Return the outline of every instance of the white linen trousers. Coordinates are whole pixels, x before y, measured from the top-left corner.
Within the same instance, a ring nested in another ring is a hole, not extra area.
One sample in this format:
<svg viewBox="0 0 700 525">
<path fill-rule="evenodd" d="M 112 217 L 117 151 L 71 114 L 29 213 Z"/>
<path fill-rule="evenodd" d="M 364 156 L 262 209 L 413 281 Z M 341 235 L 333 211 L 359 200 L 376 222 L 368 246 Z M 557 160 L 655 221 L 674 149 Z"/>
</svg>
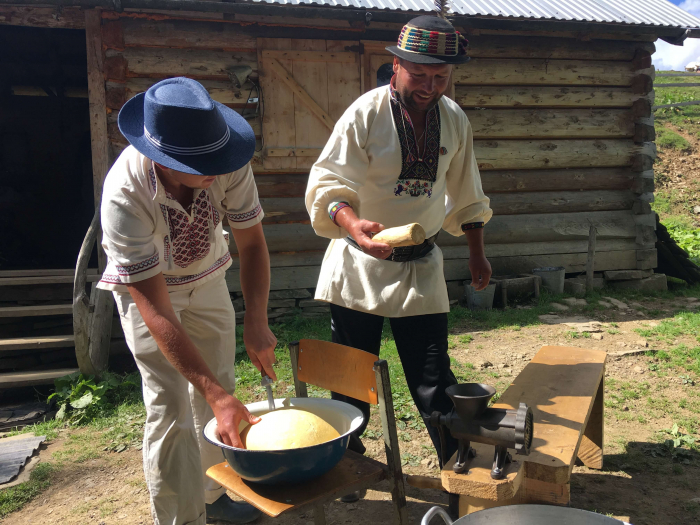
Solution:
<svg viewBox="0 0 700 525">
<path fill-rule="evenodd" d="M 204 475 L 207 469 L 223 460 L 222 450 L 204 440 L 202 432 L 205 425 L 215 414 L 201 395 L 168 361 L 158 347 L 129 293 L 114 292 L 126 341 L 134 357 L 142 376 L 143 396 L 147 412 L 143 445 L 143 460 L 145 477 L 150 495 L 151 509 L 155 525 L 204 525 L 206 520 L 205 503 L 214 503 L 226 490 Z M 169 292 L 170 300 L 177 316 L 208 366 L 226 391 L 233 394 L 235 387 L 235 313 L 223 275 L 192 289 Z"/>
</svg>

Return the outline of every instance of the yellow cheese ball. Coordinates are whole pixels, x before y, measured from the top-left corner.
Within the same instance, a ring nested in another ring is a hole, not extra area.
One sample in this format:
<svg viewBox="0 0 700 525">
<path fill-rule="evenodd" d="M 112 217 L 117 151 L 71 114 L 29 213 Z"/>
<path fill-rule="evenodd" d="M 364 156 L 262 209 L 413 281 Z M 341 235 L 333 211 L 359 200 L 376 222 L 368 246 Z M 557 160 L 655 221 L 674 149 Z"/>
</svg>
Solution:
<svg viewBox="0 0 700 525">
<path fill-rule="evenodd" d="M 327 422 L 311 412 L 294 408 L 286 408 L 273 411 L 261 416 L 261 421 L 256 424 L 247 426 L 241 434 L 242 441 L 245 447 L 250 450 L 283 450 L 307 447 L 323 443 L 339 437 L 339 432 Z"/>
</svg>

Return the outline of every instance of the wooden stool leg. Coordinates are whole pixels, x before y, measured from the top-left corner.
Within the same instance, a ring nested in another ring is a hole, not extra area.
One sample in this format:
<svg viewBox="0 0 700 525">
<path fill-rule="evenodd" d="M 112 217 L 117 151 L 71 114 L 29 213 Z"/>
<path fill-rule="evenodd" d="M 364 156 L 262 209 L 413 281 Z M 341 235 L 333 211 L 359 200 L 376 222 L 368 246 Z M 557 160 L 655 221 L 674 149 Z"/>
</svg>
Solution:
<svg viewBox="0 0 700 525">
<path fill-rule="evenodd" d="M 314 506 L 313 512 L 314 520 L 314 525 L 326 525 L 324 506 L 322 502 L 318 503 Z"/>
<path fill-rule="evenodd" d="M 603 371 L 603 376 L 600 382 L 589 419 L 582 437 L 578 453 L 578 458 L 588 467 L 594 469 L 603 469 L 603 463 L 604 425 L 604 379 L 605 375 Z"/>
</svg>

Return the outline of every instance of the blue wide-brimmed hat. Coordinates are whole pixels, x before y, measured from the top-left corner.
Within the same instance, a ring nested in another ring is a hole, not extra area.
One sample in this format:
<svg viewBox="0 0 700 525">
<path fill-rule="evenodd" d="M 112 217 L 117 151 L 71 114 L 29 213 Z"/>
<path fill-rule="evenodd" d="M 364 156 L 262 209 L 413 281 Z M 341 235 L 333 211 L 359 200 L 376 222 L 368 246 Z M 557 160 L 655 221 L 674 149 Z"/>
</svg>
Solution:
<svg viewBox="0 0 700 525">
<path fill-rule="evenodd" d="M 247 121 L 236 112 L 220 103 L 213 101 L 207 91 L 199 82 L 183 77 L 177 77 L 161 81 L 129 100 L 122 108 L 118 117 L 119 130 L 137 150 L 155 162 L 169 168 L 186 173 L 207 176 L 227 174 L 244 167 L 255 153 L 255 135 Z"/>
</svg>

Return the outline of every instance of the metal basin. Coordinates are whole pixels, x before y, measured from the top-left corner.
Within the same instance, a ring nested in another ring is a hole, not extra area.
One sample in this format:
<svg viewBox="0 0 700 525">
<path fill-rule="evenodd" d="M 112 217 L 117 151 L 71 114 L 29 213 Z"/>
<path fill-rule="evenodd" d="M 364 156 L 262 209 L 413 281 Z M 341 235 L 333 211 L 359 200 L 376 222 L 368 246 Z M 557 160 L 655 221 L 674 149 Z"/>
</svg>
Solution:
<svg viewBox="0 0 700 525">
<path fill-rule="evenodd" d="M 308 447 L 276 451 L 255 451 L 231 447 L 220 441 L 215 417 L 206 425 L 203 434 L 207 441 L 221 448 L 224 456 L 229 465 L 242 479 L 263 484 L 281 484 L 300 483 L 319 476 L 333 468 L 342 458 L 346 450 L 351 433 L 362 425 L 363 417 L 361 411 L 352 405 L 335 400 L 314 398 L 275 399 L 276 408 L 295 407 L 313 413 L 326 421 L 340 433 L 340 437 L 325 443 Z M 253 414 L 259 416 L 269 412 L 267 400 L 246 405 L 247 409 Z M 238 432 L 243 430 L 249 423 L 242 422 Z"/>
<path fill-rule="evenodd" d="M 624 525 L 621 521 L 599 514 L 572 508 L 546 505 L 512 505 L 488 509 L 464 516 L 455 521 L 451 520 L 443 509 L 439 507 L 432 507 L 421 521 L 421 525 L 442 525 L 443 522 L 448 525 L 561 525 Z M 437 516 L 441 516 L 442 520 L 432 519 Z"/>
</svg>

